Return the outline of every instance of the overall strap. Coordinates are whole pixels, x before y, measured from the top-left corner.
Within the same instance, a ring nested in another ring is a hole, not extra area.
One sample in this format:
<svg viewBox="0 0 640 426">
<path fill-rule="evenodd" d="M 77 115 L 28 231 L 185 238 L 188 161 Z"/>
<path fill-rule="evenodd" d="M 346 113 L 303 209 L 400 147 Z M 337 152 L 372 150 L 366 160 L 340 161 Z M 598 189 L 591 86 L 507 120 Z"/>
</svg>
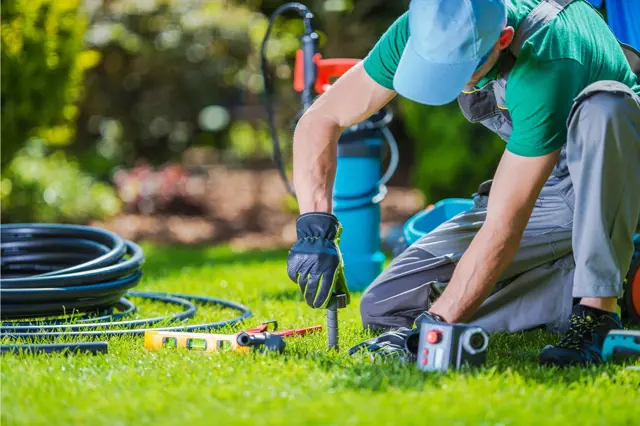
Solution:
<svg viewBox="0 0 640 426">
<path fill-rule="evenodd" d="M 575 0 L 542 0 L 526 17 L 518 27 L 510 47 L 511 53 L 517 57 L 528 38 L 547 24 Z"/>
<path fill-rule="evenodd" d="M 620 43 L 626 58 L 633 72 L 640 78 L 640 52 L 633 47 L 624 43 Z"/>
</svg>

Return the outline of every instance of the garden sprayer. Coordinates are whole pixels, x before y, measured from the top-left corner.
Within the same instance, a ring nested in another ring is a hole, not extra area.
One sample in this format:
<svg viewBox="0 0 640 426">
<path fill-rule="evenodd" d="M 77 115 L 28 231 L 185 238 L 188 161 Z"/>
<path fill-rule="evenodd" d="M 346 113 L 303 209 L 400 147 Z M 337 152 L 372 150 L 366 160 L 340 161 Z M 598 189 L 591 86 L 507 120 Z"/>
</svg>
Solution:
<svg viewBox="0 0 640 426">
<path fill-rule="evenodd" d="M 364 121 L 343 131 L 339 139 L 337 154 L 337 168 L 333 192 L 334 212 L 343 226 L 340 245 L 345 265 L 345 272 L 349 289 L 353 291 L 362 291 L 380 274 L 385 257 L 381 250 L 380 223 L 380 203 L 386 195 L 386 183 L 390 180 L 398 165 L 398 151 L 397 144 L 387 126 L 392 120 L 391 110 L 385 108 Z M 317 48 L 318 36 L 312 26 L 313 15 L 307 7 L 299 3 L 288 3 L 278 8 L 272 15 L 262 47 L 262 70 L 265 82 L 266 102 L 269 123 L 272 131 L 274 160 L 289 192 L 295 197 L 293 186 L 286 175 L 279 143 L 272 99 L 273 86 L 268 69 L 265 52 L 273 23 L 276 17 L 288 11 L 297 11 L 304 23 L 304 33 L 301 38 L 301 49 L 297 50 L 294 73 L 294 89 L 301 94 L 302 113 L 311 105 L 315 97 L 325 92 L 333 79 L 338 78 L 359 62 L 359 59 L 323 59 Z M 382 165 L 386 141 L 390 152 L 390 162 L 386 172 L 382 174 Z"/>
</svg>

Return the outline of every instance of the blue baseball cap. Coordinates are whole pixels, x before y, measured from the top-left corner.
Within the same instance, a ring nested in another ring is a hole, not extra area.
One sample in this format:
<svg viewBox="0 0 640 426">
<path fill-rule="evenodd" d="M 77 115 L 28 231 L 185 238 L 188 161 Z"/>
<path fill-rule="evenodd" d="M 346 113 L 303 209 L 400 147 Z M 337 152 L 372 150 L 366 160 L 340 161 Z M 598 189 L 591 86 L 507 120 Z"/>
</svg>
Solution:
<svg viewBox="0 0 640 426">
<path fill-rule="evenodd" d="M 410 35 L 394 77 L 394 88 L 400 95 L 420 103 L 430 105 L 443 105 L 454 101 L 467 84 L 478 67 L 490 52 L 507 24 L 507 12 L 504 0 L 412 0 L 409 9 L 409 29 Z"/>
</svg>

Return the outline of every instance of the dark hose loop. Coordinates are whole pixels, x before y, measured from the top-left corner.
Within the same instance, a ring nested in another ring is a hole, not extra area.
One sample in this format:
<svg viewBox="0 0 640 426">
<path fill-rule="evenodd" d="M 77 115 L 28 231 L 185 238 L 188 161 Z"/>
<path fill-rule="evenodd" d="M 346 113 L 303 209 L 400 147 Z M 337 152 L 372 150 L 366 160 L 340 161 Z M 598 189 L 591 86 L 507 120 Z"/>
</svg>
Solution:
<svg viewBox="0 0 640 426">
<path fill-rule="evenodd" d="M 142 335 L 147 331 L 200 332 L 207 332 L 217 329 L 237 324 L 252 316 L 251 311 L 247 307 L 237 303 L 209 297 L 173 294 L 138 292 L 129 292 L 128 296 L 142 298 L 179 305 L 186 309 L 182 312 L 172 316 L 138 320 L 89 324 L 59 324 L 51 326 L 32 325 L 28 326 L 5 326 L 4 322 L 0 328 L 0 337 L 19 338 L 54 338 L 66 336 L 81 337 L 105 337 L 129 335 Z M 171 326 L 152 328 L 150 327 L 162 323 L 172 323 L 186 320 L 192 318 L 197 311 L 197 305 L 191 302 L 233 309 L 241 313 L 237 317 L 229 319 L 200 324 Z M 148 327 L 146 328 L 132 328 L 134 327 Z"/>
<path fill-rule="evenodd" d="M 252 316 L 251 311 L 243 305 L 210 297 L 175 294 L 126 291 L 137 285 L 142 277 L 143 251 L 138 245 L 108 231 L 84 226 L 45 224 L 27 224 L 23 225 L 0 225 L 1 272 L 0 289 L 2 319 L 19 319 L 14 321 L 3 321 L 0 325 L 0 338 L 53 338 L 63 336 L 107 336 L 140 335 L 149 330 L 182 331 L 208 331 L 236 324 Z M 136 306 L 124 295 L 176 305 L 183 311 L 172 315 L 153 318 L 121 321 L 123 318 L 136 312 Z M 232 309 L 240 313 L 237 317 L 203 324 L 184 325 L 183 322 L 195 316 L 198 305 L 209 305 Z M 70 314 L 74 317 L 47 319 L 38 318 Z M 73 324 L 68 322 L 69 318 L 76 320 Z M 30 318 L 23 321 L 18 318 Z"/>
<path fill-rule="evenodd" d="M 92 261 L 63 270 L 51 273 L 62 274 L 84 271 L 110 265 L 120 260 L 126 253 L 126 242 L 118 235 L 108 231 L 87 226 L 56 224 L 15 224 L 13 225 L 1 225 L 3 244 L 26 240 L 34 241 L 38 239 L 57 238 L 62 238 L 81 239 L 93 241 L 111 248 L 111 251 L 102 256 L 97 258 Z"/>
<path fill-rule="evenodd" d="M 108 309 L 103 312 L 99 312 L 99 316 L 94 316 L 89 313 L 74 315 L 72 320 L 77 323 L 104 322 L 117 321 L 135 313 L 137 309 L 136 305 L 126 298 L 122 298 L 113 306 L 120 311 L 116 313 L 110 312 L 114 309 Z M 69 324 L 69 318 L 64 318 L 62 319 L 39 320 L 19 321 L 6 321 L 1 323 L 1 326 L 7 327 L 9 329 L 14 326 L 39 326 L 63 324 Z"/>
<path fill-rule="evenodd" d="M 79 268 L 75 267 L 54 271 L 44 274 L 26 277 L 16 278 L 4 278 L 0 280 L 2 284 L 2 289 L 17 288 L 36 288 L 41 286 L 54 287 L 64 287 L 81 285 L 94 282 L 96 280 L 105 281 L 120 277 L 124 275 L 131 275 L 140 270 L 144 260 L 144 256 L 141 248 L 136 244 L 132 242 L 126 242 L 125 247 L 127 253 L 132 256 L 129 259 L 121 261 L 121 256 L 111 258 L 117 263 L 95 269 L 78 271 Z M 3 257 L 2 264 L 2 272 L 5 273 L 5 268 L 10 274 L 11 270 L 11 265 L 5 266 L 5 261 Z M 116 249 L 112 249 L 112 251 L 103 257 L 111 255 Z M 92 261 L 78 266 L 82 267 L 88 263 L 95 263 Z M 69 273 L 68 270 L 74 270 L 74 272 Z"/>
<path fill-rule="evenodd" d="M 1 314 L 3 318 L 50 316 L 90 311 L 103 310 L 117 304 L 127 290 L 137 285 L 142 275 L 141 267 L 144 261 L 144 254 L 138 245 L 108 231 L 84 226 L 45 224 L 0 225 L 0 231 L 2 259 L 0 263 L 2 276 L 0 280 Z"/>
</svg>

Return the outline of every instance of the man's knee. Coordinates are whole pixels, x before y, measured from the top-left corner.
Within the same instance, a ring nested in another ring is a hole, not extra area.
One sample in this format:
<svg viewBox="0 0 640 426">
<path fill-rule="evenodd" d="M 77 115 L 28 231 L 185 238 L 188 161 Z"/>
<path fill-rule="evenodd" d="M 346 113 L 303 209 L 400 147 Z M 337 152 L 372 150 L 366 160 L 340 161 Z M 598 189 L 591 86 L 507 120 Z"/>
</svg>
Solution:
<svg viewBox="0 0 640 426">
<path fill-rule="evenodd" d="M 378 331 L 385 331 L 402 327 L 411 327 L 415 318 L 428 307 L 429 283 L 418 284 L 412 283 L 413 279 L 405 277 L 398 277 L 391 271 L 387 270 L 380 275 L 363 294 L 360 304 L 360 310 L 363 328 Z"/>
<path fill-rule="evenodd" d="M 384 316 L 385 312 L 380 311 L 382 307 L 381 302 L 383 297 L 380 290 L 386 279 L 386 275 L 383 271 L 364 292 L 360 302 L 360 310 L 363 326 L 366 329 L 381 329 L 380 318 Z"/>
<path fill-rule="evenodd" d="M 375 279 L 362 296 L 360 308 L 362 320 L 364 327 L 381 330 L 402 327 L 410 327 L 417 316 L 429 307 L 432 284 L 438 282 L 448 282 L 453 272 L 455 265 L 448 256 L 436 256 L 414 244 L 393 260 L 389 266 Z"/>
</svg>

